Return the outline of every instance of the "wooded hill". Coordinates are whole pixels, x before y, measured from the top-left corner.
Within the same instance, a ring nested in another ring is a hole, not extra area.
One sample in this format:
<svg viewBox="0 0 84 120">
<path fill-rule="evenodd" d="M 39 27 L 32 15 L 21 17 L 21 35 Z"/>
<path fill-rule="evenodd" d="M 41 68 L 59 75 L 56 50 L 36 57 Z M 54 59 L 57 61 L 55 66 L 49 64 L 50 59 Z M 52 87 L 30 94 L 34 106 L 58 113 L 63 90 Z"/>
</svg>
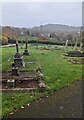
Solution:
<svg viewBox="0 0 84 120">
<path fill-rule="evenodd" d="M 32 37 L 32 36 L 37 37 L 39 37 L 40 33 L 41 34 L 48 36 L 48 37 L 56 39 L 58 41 L 65 41 L 65 40 L 69 38 L 73 40 L 72 41 L 76 38 L 77 38 L 79 37 L 78 32 L 79 32 L 81 31 L 81 27 L 77 27 L 65 25 L 57 24 L 45 24 L 47 25 L 43 25 L 31 28 L 21 28 L 17 27 L 5 26 L 0 26 L 0 29 L 2 29 L 2 38 L 4 38 L 4 37 L 8 39 L 17 39 L 17 38 L 22 36 L 26 36 L 28 35 Z M 68 38 L 67 37 L 68 35 Z"/>
</svg>

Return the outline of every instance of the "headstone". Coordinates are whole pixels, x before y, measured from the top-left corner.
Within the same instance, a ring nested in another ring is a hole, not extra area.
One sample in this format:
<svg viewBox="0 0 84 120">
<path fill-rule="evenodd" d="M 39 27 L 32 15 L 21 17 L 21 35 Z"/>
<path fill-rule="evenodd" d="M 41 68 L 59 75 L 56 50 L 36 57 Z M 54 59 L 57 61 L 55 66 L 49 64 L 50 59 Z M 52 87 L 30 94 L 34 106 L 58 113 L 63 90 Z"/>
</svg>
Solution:
<svg viewBox="0 0 84 120">
<path fill-rule="evenodd" d="M 7 80 L 7 86 L 8 88 L 15 87 L 15 80 L 14 79 L 10 80 L 11 79 Z"/>
<path fill-rule="evenodd" d="M 12 76 L 19 76 L 19 71 L 18 67 L 13 67 L 12 70 Z"/>
<path fill-rule="evenodd" d="M 23 56 L 21 56 L 20 52 L 19 54 L 18 42 L 16 42 L 16 53 L 14 57 L 14 65 L 15 67 L 19 67 L 23 66 Z"/>
<path fill-rule="evenodd" d="M 44 91 L 46 88 L 45 84 L 43 82 L 43 81 L 39 83 L 38 88 L 40 92 L 44 92 Z"/>
<path fill-rule="evenodd" d="M 40 66 L 36 71 L 37 73 L 37 77 L 38 81 L 43 80 L 44 76 L 43 76 Z"/>
<path fill-rule="evenodd" d="M 68 40 L 66 40 L 65 48 L 66 47 L 68 47 Z"/>
<path fill-rule="evenodd" d="M 27 49 L 28 45 L 27 47 L 28 42 L 26 41 L 25 51 L 24 51 L 23 55 L 29 55 L 28 48 Z"/>
<path fill-rule="evenodd" d="M 82 50 L 83 44 L 81 41 L 80 46 L 80 52 Z"/>
<path fill-rule="evenodd" d="M 77 40 L 74 46 L 75 51 L 77 48 Z"/>
</svg>

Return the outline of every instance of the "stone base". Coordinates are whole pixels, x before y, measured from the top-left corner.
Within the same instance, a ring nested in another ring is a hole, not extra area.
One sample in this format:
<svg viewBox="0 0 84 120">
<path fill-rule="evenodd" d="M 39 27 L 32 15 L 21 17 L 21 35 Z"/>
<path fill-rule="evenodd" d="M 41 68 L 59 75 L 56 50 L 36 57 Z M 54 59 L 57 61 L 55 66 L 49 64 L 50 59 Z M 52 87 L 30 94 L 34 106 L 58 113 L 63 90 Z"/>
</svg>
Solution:
<svg viewBox="0 0 84 120">
<path fill-rule="evenodd" d="M 30 55 L 28 51 L 29 50 L 25 50 L 23 54 L 24 55 Z"/>
<path fill-rule="evenodd" d="M 23 55 L 31 55 L 27 52 L 24 52 Z"/>
</svg>

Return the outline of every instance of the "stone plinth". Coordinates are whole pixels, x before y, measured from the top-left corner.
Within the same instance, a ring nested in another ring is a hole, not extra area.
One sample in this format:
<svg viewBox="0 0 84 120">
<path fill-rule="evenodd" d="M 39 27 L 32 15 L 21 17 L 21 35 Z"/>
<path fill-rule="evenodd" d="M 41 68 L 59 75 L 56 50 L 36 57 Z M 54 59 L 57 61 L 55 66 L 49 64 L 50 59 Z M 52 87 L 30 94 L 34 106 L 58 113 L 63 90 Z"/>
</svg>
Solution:
<svg viewBox="0 0 84 120">
<path fill-rule="evenodd" d="M 25 49 L 25 52 L 24 50 L 23 55 L 29 55 L 29 53 L 27 49 Z"/>
<path fill-rule="evenodd" d="M 28 46 L 28 41 L 26 41 L 25 47 L 25 51 L 24 49 L 23 55 L 29 55 L 28 49 L 26 48 L 28 48 L 27 44 Z"/>
<path fill-rule="evenodd" d="M 22 67 L 23 65 L 23 58 L 22 57 L 20 58 L 14 58 L 14 63 L 15 67 Z"/>
</svg>

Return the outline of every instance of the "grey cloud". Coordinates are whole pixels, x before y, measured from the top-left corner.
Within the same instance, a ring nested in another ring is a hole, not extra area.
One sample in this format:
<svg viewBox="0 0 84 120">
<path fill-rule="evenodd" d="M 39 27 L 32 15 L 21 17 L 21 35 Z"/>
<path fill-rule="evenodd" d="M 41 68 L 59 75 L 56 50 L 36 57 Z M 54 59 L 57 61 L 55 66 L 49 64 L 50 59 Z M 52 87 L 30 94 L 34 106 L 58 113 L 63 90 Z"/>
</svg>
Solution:
<svg viewBox="0 0 84 120">
<path fill-rule="evenodd" d="M 64 2 L 62 3 L 63 2 L 57 3 L 47 3 L 49 2 L 45 3 L 42 2 L 38 3 L 24 3 L 26 2 L 20 3 L 21 2 L 15 3 L 15 2 L 13 3 L 3 3 L 2 16 L 3 19 L 2 20 L 3 25 L 19 26 L 22 27 L 29 27 L 36 26 L 41 24 L 42 21 L 43 24 L 50 23 L 54 23 L 58 24 L 57 23 L 72 25 L 76 26 L 80 26 L 82 21 L 81 18 L 82 18 L 81 9 L 82 9 L 81 6 L 82 6 L 80 2 L 79 3 L 75 2 L 69 3 Z"/>
</svg>

